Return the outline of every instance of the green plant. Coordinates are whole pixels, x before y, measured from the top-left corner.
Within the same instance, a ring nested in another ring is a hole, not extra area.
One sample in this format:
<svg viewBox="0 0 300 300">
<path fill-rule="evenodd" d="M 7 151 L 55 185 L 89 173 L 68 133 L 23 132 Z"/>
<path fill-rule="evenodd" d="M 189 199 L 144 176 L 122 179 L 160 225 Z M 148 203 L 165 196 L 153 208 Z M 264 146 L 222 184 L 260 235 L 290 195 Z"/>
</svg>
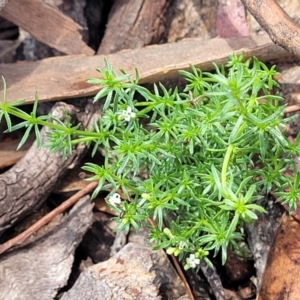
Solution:
<svg viewBox="0 0 300 300">
<path fill-rule="evenodd" d="M 270 69 L 256 58 L 244 61 L 242 56 L 232 55 L 226 66 L 216 67 L 214 73 L 203 72 L 191 65 L 191 72 L 180 71 L 187 81 L 184 91 L 168 90 L 161 84 L 154 86 L 154 93 L 138 84 L 138 73 L 135 80 L 124 71 L 119 76 L 107 62 L 105 70 L 99 70 L 101 78 L 89 79 L 89 83 L 98 85 L 102 88 L 95 97 L 95 101 L 104 101 L 102 117 L 94 125 L 94 131 L 83 131 L 77 126 L 57 120 L 53 123 L 48 116 L 36 117 L 37 98 L 31 114 L 27 114 L 19 108 L 20 102 L 7 103 L 4 82 L 4 100 L 0 105 L 0 117 L 5 116 L 9 132 L 26 126 L 26 132 L 19 146 L 23 144 L 33 127 L 39 142 L 38 124 L 51 127 L 47 146 L 54 151 L 62 150 L 64 157 L 70 154 L 74 145 L 83 141 L 92 147 L 94 154 L 101 146 L 106 154 L 103 166 L 88 162 L 83 169 L 94 174 L 89 180 L 98 180 L 98 185 L 93 194 L 94 198 L 102 189 L 111 189 L 107 204 L 119 213 L 117 230 L 128 231 L 131 225 L 137 230 L 144 223 L 148 224 L 150 229 L 149 241 L 155 243 L 155 249 L 161 248 L 185 261 L 185 268 L 197 267 L 202 259 L 210 263 L 207 256 L 212 251 L 216 255 L 220 250 L 224 264 L 228 246 L 236 246 L 236 240 L 242 238 L 243 224 L 257 218 L 256 211 L 263 212 L 264 208 L 254 203 L 265 193 L 272 191 L 280 196 L 280 200 L 293 210 L 296 206 L 300 177 L 293 157 L 300 155 L 300 145 L 290 143 L 285 136 L 286 123 L 291 119 L 283 118 L 284 106 L 280 105 L 281 97 L 271 92 L 277 85 L 272 76 L 277 74 L 274 67 Z M 12 127 L 10 119 L 11 114 L 21 118 L 23 122 Z M 119 188 L 126 198 L 120 199 Z M 287 171 L 292 171 L 295 176 L 287 176 Z"/>
</svg>

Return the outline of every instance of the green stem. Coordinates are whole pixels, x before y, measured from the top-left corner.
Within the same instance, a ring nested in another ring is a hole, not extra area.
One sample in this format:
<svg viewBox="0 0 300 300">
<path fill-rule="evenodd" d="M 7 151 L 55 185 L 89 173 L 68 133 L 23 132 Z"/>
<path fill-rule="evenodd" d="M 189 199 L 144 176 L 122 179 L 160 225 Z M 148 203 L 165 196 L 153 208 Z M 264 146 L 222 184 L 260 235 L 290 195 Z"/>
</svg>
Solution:
<svg viewBox="0 0 300 300">
<path fill-rule="evenodd" d="M 93 142 L 95 139 L 95 137 L 89 136 L 90 137 L 86 137 L 77 139 L 73 139 L 71 142 L 72 145 L 76 145 L 80 143 L 84 143 Z"/>
<path fill-rule="evenodd" d="M 226 189 L 226 185 L 227 179 L 226 181 L 227 175 L 227 171 L 231 155 L 235 147 L 233 144 L 230 144 L 227 149 L 226 154 L 224 158 L 223 165 L 222 164 L 221 179 L 221 183 L 223 188 Z"/>
<path fill-rule="evenodd" d="M 47 121 L 46 121 L 36 118 L 36 121 L 37 125 L 44 126 L 54 129 L 60 130 L 65 132 L 68 133 L 70 128 L 57 124 Z M 93 137 L 95 138 L 99 138 L 99 134 L 98 132 L 90 131 L 78 130 L 74 130 L 74 131 L 72 134 L 80 136 L 88 137 L 89 138 Z M 25 121 L 29 121 L 32 119 L 31 116 L 26 116 L 28 115 L 24 114 L 23 113 L 13 109 L 12 109 L 8 111 L 9 114 L 17 117 Z M 103 135 L 103 133 L 99 133 L 102 135 Z"/>
<path fill-rule="evenodd" d="M 238 103 L 239 106 L 242 114 L 245 116 L 247 116 L 248 113 L 246 108 L 245 107 L 243 103 L 239 97 L 234 97 Z"/>
<path fill-rule="evenodd" d="M 148 106 L 152 104 L 152 102 L 148 102 L 146 101 L 144 102 L 139 102 L 135 103 L 135 107 L 144 106 Z"/>
<path fill-rule="evenodd" d="M 141 104 L 147 104 L 147 106 L 143 109 L 141 111 L 137 112 L 137 117 L 142 116 L 154 109 L 155 104 L 147 102 L 142 102 Z M 134 106 L 142 106 L 142 105 L 137 105 L 137 104 Z M 143 105 L 144 106 L 146 105 Z"/>
<path fill-rule="evenodd" d="M 25 121 L 29 121 L 32 120 L 32 117 L 17 110 L 13 109 L 10 109 L 6 112 L 10 115 L 16 116 L 17 117 Z M 37 125 L 46 126 L 55 129 L 62 129 L 62 126 L 46 121 L 36 118 L 37 124 Z"/>
</svg>

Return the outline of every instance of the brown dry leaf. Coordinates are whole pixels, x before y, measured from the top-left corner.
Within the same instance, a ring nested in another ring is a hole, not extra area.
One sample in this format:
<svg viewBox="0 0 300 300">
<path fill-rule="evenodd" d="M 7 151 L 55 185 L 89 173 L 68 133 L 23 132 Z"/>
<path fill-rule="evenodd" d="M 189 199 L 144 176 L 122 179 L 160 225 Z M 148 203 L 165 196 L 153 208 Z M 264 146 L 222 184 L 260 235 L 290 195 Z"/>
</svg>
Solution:
<svg viewBox="0 0 300 300">
<path fill-rule="evenodd" d="M 291 300 L 300 299 L 300 241 L 300 224 L 294 217 L 290 216 L 287 213 L 282 216 L 281 223 L 276 234 L 272 245 L 270 251 L 265 272 L 263 276 L 261 288 L 257 297 L 257 300 L 272 300 L 276 299 L 285 300 L 289 299 Z"/>
<path fill-rule="evenodd" d="M 81 166 L 76 166 L 75 168 L 70 170 L 65 176 L 63 180 L 61 180 L 59 185 L 57 185 L 53 192 L 58 194 L 63 193 L 76 192 L 86 187 L 91 182 L 84 179 L 86 178 L 90 178 L 92 174 L 87 174 L 84 172 L 82 172 Z"/>
<path fill-rule="evenodd" d="M 82 170 L 80 166 L 78 166 L 73 169 L 68 172 L 68 173 L 56 188 L 55 187 L 54 193 L 60 194 L 65 193 L 70 193 L 76 192 L 84 188 L 91 183 L 90 182 L 84 179 L 91 177 L 93 175 L 90 173 L 82 172 Z M 107 213 L 113 215 L 117 215 L 116 211 L 112 211 L 106 203 L 104 195 L 100 193 L 95 199 L 93 199 L 94 204 L 94 208 L 99 211 Z M 119 191 L 122 197 L 124 198 L 124 194 Z M 108 192 L 111 190 L 107 190 Z"/>
<path fill-rule="evenodd" d="M 109 206 L 107 204 L 104 197 L 102 196 L 97 196 L 94 200 L 94 208 L 99 211 L 104 212 L 111 215 L 116 216 L 118 216 L 118 213 L 115 211 L 111 210 Z"/>
<path fill-rule="evenodd" d="M 0 143 L 0 169 L 1 169 L 12 166 L 24 156 L 31 145 L 33 143 L 34 137 L 31 135 L 21 149 L 17 151 L 17 147 L 20 141 L 21 140 L 5 140 L 1 142 Z"/>
</svg>

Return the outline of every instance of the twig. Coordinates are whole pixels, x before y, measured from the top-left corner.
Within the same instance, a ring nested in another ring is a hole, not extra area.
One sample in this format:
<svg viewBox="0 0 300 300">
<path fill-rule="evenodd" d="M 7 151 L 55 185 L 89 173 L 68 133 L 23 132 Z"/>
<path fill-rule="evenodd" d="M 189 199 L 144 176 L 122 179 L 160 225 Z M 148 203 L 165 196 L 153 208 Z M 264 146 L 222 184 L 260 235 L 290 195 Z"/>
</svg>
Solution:
<svg viewBox="0 0 300 300">
<path fill-rule="evenodd" d="M 17 236 L 4 243 L 0 245 L 0 255 L 6 251 L 14 246 L 18 245 L 22 245 L 28 238 L 42 227 L 48 223 L 52 220 L 58 215 L 63 212 L 78 201 L 81 198 L 92 191 L 98 186 L 98 182 L 93 181 L 83 189 L 79 191 L 53 210 L 23 232 Z"/>
<path fill-rule="evenodd" d="M 190 300 L 195 300 L 194 296 L 192 292 L 189 284 L 186 279 L 184 274 L 175 256 L 173 255 L 171 255 L 171 258 L 175 267 L 176 271 L 177 269 L 178 274 L 183 282 L 184 285 L 186 289 L 186 291 Z"/>
</svg>

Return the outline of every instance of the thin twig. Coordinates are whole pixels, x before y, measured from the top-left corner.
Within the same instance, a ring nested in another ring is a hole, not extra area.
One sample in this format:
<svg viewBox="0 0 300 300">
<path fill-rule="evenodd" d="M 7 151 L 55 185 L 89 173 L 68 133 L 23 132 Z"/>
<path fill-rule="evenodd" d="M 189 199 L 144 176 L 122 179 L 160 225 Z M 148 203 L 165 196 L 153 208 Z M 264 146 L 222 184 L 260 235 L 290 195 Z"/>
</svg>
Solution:
<svg viewBox="0 0 300 300">
<path fill-rule="evenodd" d="M 36 232 L 42 227 L 48 223 L 52 220 L 58 215 L 73 205 L 81 198 L 92 191 L 97 187 L 98 183 L 94 181 L 76 193 L 56 208 L 42 218 L 19 235 L 0 245 L 0 255 L 6 251 L 14 246 L 18 245 L 22 245 L 30 236 Z"/>
<path fill-rule="evenodd" d="M 173 255 L 171 255 L 171 258 L 179 276 L 181 279 L 184 285 L 189 298 L 191 299 L 189 300 L 195 300 L 195 299 L 189 284 L 186 279 L 184 274 L 175 256 Z"/>
</svg>

